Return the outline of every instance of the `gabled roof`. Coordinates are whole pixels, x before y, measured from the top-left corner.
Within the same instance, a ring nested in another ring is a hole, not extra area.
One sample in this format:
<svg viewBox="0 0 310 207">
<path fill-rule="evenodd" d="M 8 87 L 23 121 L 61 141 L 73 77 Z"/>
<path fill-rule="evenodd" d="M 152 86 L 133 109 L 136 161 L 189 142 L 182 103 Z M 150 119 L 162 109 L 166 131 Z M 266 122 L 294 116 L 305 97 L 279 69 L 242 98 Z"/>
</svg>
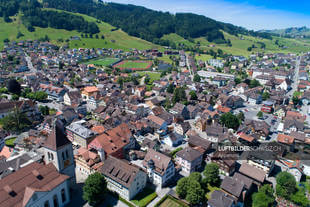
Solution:
<svg viewBox="0 0 310 207">
<path fill-rule="evenodd" d="M 4 207 L 13 206 L 20 207 L 25 206 L 29 201 L 34 193 L 39 191 L 42 192 L 49 192 L 62 183 L 66 181 L 69 177 L 65 175 L 59 174 L 53 164 L 44 165 L 35 162 L 22 168 L 15 172 L 0 180 L 0 207 Z"/>
<path fill-rule="evenodd" d="M 163 175 L 168 167 L 169 163 L 171 162 L 171 158 L 163 154 L 152 149 L 149 149 L 144 159 L 143 164 L 146 167 L 148 167 L 148 164 L 150 160 L 152 160 L 154 164 L 155 170 L 156 171 L 160 174 Z"/>
<path fill-rule="evenodd" d="M 43 147 L 50 149 L 54 151 L 55 151 L 63 146 L 64 146 L 71 143 L 67 138 L 64 132 L 64 130 L 63 123 L 59 120 L 57 120 L 54 126 L 52 131 L 46 139 L 43 144 Z"/>
</svg>

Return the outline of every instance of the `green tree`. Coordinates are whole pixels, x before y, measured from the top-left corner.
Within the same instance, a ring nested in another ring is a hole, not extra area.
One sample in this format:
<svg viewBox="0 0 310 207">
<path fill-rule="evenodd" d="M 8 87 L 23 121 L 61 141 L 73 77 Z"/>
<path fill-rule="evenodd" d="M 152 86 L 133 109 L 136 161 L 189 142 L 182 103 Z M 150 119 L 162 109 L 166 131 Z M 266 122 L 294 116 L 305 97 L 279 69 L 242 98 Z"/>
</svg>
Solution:
<svg viewBox="0 0 310 207">
<path fill-rule="evenodd" d="M 305 192 L 304 188 L 299 188 L 297 192 L 295 194 L 291 195 L 291 200 L 296 204 L 299 206 L 306 207 L 308 207 L 310 202 L 307 198 L 306 196 L 306 192 Z"/>
<path fill-rule="evenodd" d="M 202 202 L 204 198 L 204 191 L 201 187 L 200 183 L 198 181 L 194 180 L 190 180 L 190 182 L 188 182 L 187 192 L 186 196 L 186 200 L 192 205 L 196 205 Z"/>
<path fill-rule="evenodd" d="M 268 92 L 264 92 L 262 95 L 262 99 L 265 100 L 269 99 L 270 98 L 270 94 Z"/>
<path fill-rule="evenodd" d="M 195 91 L 190 91 L 189 96 L 190 94 L 190 99 L 193 100 L 197 100 L 198 99 L 197 95 Z"/>
<path fill-rule="evenodd" d="M 30 121 L 24 113 L 21 113 L 17 107 L 15 107 L 12 113 L 11 113 L 0 120 L 1 125 L 2 123 L 2 128 L 7 131 L 14 132 L 20 132 L 31 126 L 31 122 Z"/>
<path fill-rule="evenodd" d="M 193 79 L 195 83 L 196 82 L 200 82 L 201 81 L 201 77 L 197 74 L 195 74 Z"/>
<path fill-rule="evenodd" d="M 199 183 L 203 182 L 202 181 L 202 177 L 201 173 L 197 172 L 193 172 L 193 174 L 192 172 L 188 178 L 191 180 L 194 180 L 198 182 Z"/>
<path fill-rule="evenodd" d="M 263 118 L 263 112 L 261 111 L 260 110 L 257 114 L 258 119 L 259 118 Z"/>
<path fill-rule="evenodd" d="M 49 115 L 49 107 L 47 106 L 39 106 L 39 111 L 43 114 L 41 115 L 47 116 L 45 115 Z"/>
<path fill-rule="evenodd" d="M 172 103 L 174 104 L 179 102 L 186 101 L 186 97 L 185 88 L 183 87 L 178 87 L 180 88 L 176 88 L 174 91 L 172 99 Z"/>
<path fill-rule="evenodd" d="M 179 179 L 177 183 L 176 190 L 176 192 L 180 198 L 184 199 L 186 197 L 188 185 L 188 178 L 186 177 L 182 177 L 184 178 Z"/>
<path fill-rule="evenodd" d="M 292 100 L 294 105 L 295 106 L 299 105 L 300 101 L 301 100 L 297 97 L 299 96 L 293 96 Z"/>
<path fill-rule="evenodd" d="M 149 84 L 150 82 L 150 78 L 147 74 L 147 76 L 145 76 L 144 82 L 146 83 L 144 84 Z"/>
<path fill-rule="evenodd" d="M 1 88 L 0 89 L 0 94 L 4 93 L 8 93 L 8 89 L 5 87 Z"/>
<path fill-rule="evenodd" d="M 37 91 L 36 93 L 35 91 L 34 97 L 35 95 L 35 100 L 39 101 L 43 101 L 47 99 L 48 95 L 46 92 L 42 91 Z"/>
<path fill-rule="evenodd" d="M 83 187 L 83 199 L 89 203 L 91 205 L 95 205 L 99 204 L 103 200 L 105 193 L 107 189 L 107 185 L 105 179 L 103 175 L 97 172 L 96 173 L 89 175 L 85 182 L 85 184 Z"/>
<path fill-rule="evenodd" d="M 237 77 L 237 78 L 234 79 L 234 80 L 236 84 L 240 84 L 241 83 L 241 79 Z"/>
<path fill-rule="evenodd" d="M 296 191 L 296 181 L 293 175 L 287 172 L 280 172 L 276 177 L 276 183 L 277 181 L 276 188 L 276 193 L 277 195 L 286 199 L 290 199 L 290 196 L 294 194 Z"/>
<path fill-rule="evenodd" d="M 174 84 L 170 83 L 167 88 L 167 92 L 172 94 L 173 93 L 175 88 Z"/>
<path fill-rule="evenodd" d="M 9 80 L 7 84 L 7 88 L 10 93 L 16 94 L 20 94 L 21 92 L 21 86 L 17 80 L 16 79 L 12 79 L 10 80 Z"/>
<path fill-rule="evenodd" d="M 273 189 L 270 185 L 266 184 L 262 186 L 256 194 L 255 192 L 252 196 L 253 202 L 253 207 L 271 207 L 272 205 L 275 201 L 274 193 Z"/>
<path fill-rule="evenodd" d="M 209 163 L 211 164 L 207 164 L 203 172 L 204 176 L 205 176 L 204 181 L 204 183 L 208 183 L 213 186 L 216 185 L 218 185 L 220 181 L 219 173 L 219 169 L 218 165 L 214 163 Z"/>
<path fill-rule="evenodd" d="M 17 94 L 13 94 L 11 97 L 11 100 L 16 101 L 20 100 L 19 99 L 19 96 Z"/>
<path fill-rule="evenodd" d="M 230 112 L 223 114 L 220 118 L 220 123 L 226 127 L 231 128 L 235 130 L 237 130 L 239 126 L 241 121 L 239 120 L 237 116 L 236 116 Z"/>
<path fill-rule="evenodd" d="M 123 87 L 124 81 L 123 77 L 119 77 L 117 81 L 117 82 L 120 86 L 121 90 Z"/>
<path fill-rule="evenodd" d="M 259 86 L 260 86 L 260 84 L 258 80 L 254 79 L 250 81 L 249 87 L 252 88 Z"/>
<path fill-rule="evenodd" d="M 245 117 L 244 113 L 242 112 L 240 112 L 237 116 L 237 117 L 240 121 L 244 121 Z"/>
</svg>

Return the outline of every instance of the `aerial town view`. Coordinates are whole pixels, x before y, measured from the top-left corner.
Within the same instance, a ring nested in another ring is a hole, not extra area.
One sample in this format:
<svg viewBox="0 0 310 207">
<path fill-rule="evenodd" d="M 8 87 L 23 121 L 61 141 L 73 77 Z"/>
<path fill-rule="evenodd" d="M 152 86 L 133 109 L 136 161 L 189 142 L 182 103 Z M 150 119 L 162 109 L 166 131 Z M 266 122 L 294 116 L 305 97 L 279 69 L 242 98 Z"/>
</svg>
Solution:
<svg viewBox="0 0 310 207">
<path fill-rule="evenodd" d="M 301 0 L 293 2 L 286 0 L 259 1 L 255 0 L 172 0 L 168 1 L 118 0 L 109 2 L 98 0 L 0 0 L 0 207 L 241 207 L 310 207 L 310 11 L 310 2 Z"/>
</svg>

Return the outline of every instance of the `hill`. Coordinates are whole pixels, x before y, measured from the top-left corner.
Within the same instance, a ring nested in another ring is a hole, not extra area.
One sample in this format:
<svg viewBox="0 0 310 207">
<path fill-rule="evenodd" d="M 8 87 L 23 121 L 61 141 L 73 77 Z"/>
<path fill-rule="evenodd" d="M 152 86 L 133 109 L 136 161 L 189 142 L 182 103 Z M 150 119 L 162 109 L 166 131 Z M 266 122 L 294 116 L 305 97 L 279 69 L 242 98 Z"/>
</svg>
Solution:
<svg viewBox="0 0 310 207">
<path fill-rule="evenodd" d="M 304 26 L 305 27 L 293 27 L 285 29 L 266 30 L 261 30 L 260 32 L 268 33 L 278 35 L 282 37 L 295 38 L 299 38 L 301 37 L 306 38 L 310 38 L 310 28 L 308 28 Z"/>
<path fill-rule="evenodd" d="M 3 42 L 6 38 L 17 41 L 20 40 L 26 40 L 30 39 L 35 40 L 45 38 L 46 34 L 50 40 L 57 45 L 61 45 L 68 44 L 70 48 L 77 48 L 81 47 L 92 48 L 99 48 L 97 47 L 105 48 L 122 49 L 127 51 L 131 48 L 144 49 L 149 49 L 154 48 L 161 49 L 161 46 L 156 45 L 147 41 L 129 35 L 123 31 L 103 22 L 98 22 L 95 18 L 80 14 L 73 14 L 80 16 L 87 21 L 97 23 L 100 32 L 94 35 L 93 34 L 93 38 L 82 38 L 79 40 L 70 40 L 70 38 L 76 36 L 80 37 L 83 33 L 76 30 L 69 31 L 64 29 L 57 29 L 49 27 L 44 28 L 38 27 L 34 27 L 36 31 L 32 32 L 28 31 L 26 27 L 22 22 L 21 18 L 21 14 L 17 14 L 17 16 L 11 17 L 12 21 L 10 22 L 5 22 L 4 18 L 0 18 L 0 48 L 3 47 Z M 17 38 L 18 33 L 22 34 L 22 37 Z M 97 40 L 96 35 L 99 35 Z M 104 39 L 101 39 L 103 35 Z"/>
</svg>

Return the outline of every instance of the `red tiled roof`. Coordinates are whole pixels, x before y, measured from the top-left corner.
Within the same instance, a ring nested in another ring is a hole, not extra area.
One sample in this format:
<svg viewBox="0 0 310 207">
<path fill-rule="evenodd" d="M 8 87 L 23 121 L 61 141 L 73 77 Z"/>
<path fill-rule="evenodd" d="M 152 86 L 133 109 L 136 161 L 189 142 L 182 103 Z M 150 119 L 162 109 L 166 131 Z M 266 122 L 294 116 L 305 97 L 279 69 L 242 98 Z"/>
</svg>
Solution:
<svg viewBox="0 0 310 207">
<path fill-rule="evenodd" d="M 293 144 L 294 140 L 294 137 L 288 135 L 282 134 L 278 134 L 277 141 L 281 143 L 287 144 L 291 145 L 289 144 Z"/>
</svg>

